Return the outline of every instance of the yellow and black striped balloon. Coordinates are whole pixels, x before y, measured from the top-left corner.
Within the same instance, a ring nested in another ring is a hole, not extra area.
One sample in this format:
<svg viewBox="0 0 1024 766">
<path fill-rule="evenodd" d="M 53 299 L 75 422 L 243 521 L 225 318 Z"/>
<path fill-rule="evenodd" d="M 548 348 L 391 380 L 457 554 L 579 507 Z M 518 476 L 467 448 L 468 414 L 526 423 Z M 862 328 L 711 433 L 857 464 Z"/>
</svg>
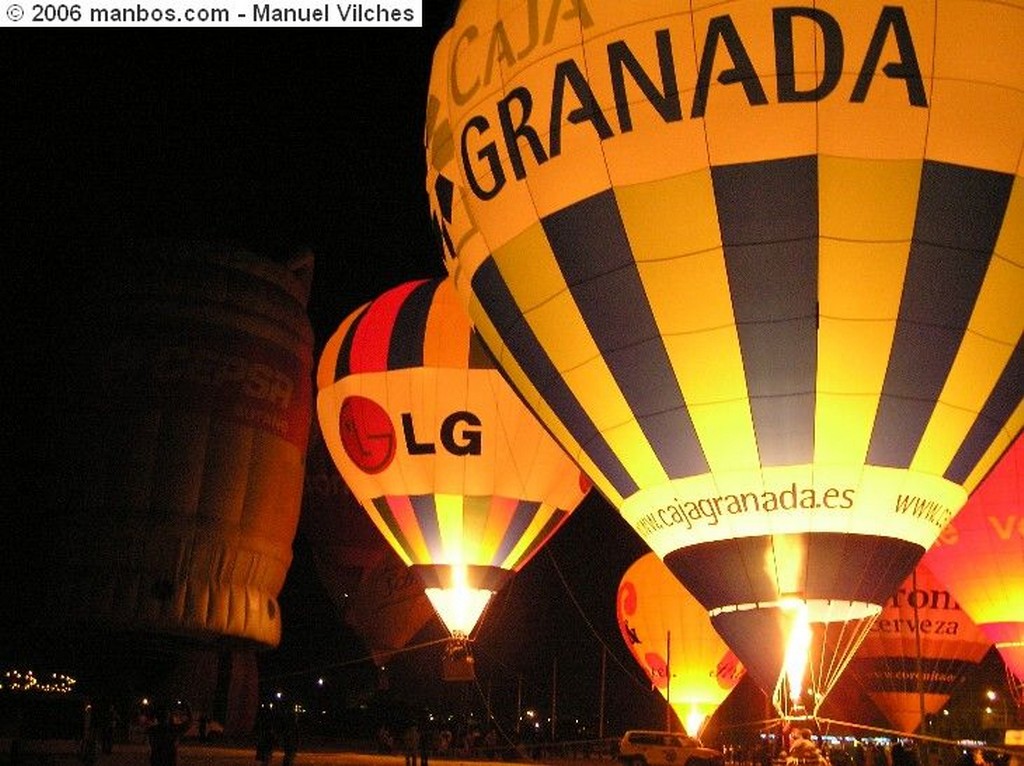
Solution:
<svg viewBox="0 0 1024 766">
<path fill-rule="evenodd" d="M 716 627 L 757 677 L 782 661 L 782 600 L 797 596 L 825 621 L 838 601 L 854 605 L 848 615 L 874 615 L 1022 427 L 1024 378 L 1024 192 L 1021 181 L 1024 110 L 1024 8 L 988 0 L 790 4 L 753 0 L 719 3 L 465 0 L 435 53 L 426 118 L 427 191 L 444 258 L 478 331 L 522 396 L 634 528 L 714 616 Z"/>
</svg>

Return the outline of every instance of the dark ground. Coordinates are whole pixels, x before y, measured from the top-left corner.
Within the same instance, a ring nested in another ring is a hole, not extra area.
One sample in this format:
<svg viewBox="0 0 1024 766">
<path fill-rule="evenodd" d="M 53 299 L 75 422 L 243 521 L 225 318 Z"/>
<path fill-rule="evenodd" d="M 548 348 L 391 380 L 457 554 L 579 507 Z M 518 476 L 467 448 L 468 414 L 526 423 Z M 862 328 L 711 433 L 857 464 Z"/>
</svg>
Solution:
<svg viewBox="0 0 1024 766">
<path fill-rule="evenodd" d="M 360 753 L 318 748 L 300 751 L 295 761 L 296 766 L 400 766 L 405 763 L 403 755 L 397 753 L 387 754 Z M 178 766 L 252 766 L 256 763 L 253 750 L 249 748 L 220 746 L 208 746 L 186 742 L 180 747 Z M 39 764 L 50 766 L 82 766 L 82 762 L 77 756 L 73 740 L 26 742 L 21 757 L 17 762 L 21 766 L 35 766 Z M 142 744 L 122 744 L 115 747 L 111 754 L 99 756 L 94 766 L 147 766 L 149 762 L 149 748 Z M 534 766 L 571 763 L 583 766 L 598 763 L 611 763 L 607 759 L 553 758 L 543 762 L 529 761 Z M 484 766 L 489 763 L 502 763 L 497 761 L 436 758 L 431 761 L 442 766 Z M 10 764 L 10 741 L 0 743 L 0 764 Z M 281 766 L 282 753 L 276 752 L 270 766 Z"/>
</svg>

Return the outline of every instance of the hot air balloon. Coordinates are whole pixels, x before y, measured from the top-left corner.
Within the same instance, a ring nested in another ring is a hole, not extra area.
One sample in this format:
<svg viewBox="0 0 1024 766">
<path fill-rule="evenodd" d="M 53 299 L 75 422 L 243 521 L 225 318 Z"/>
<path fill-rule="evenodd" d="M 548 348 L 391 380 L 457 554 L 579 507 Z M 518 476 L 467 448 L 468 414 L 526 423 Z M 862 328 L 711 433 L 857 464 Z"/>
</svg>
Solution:
<svg viewBox="0 0 1024 766">
<path fill-rule="evenodd" d="M 912 734 L 921 723 L 924 715 L 938 713 L 972 668 L 976 668 L 992 646 L 991 642 L 961 609 L 956 600 L 926 566 L 931 554 L 927 553 L 912 573 L 889 599 L 851 662 L 851 671 L 859 680 L 872 701 L 898 730 Z"/>
<path fill-rule="evenodd" d="M 258 647 L 275 647 L 281 639 L 281 620 L 277 599 L 290 564 L 301 503 L 305 455 L 312 412 L 312 329 L 306 311 L 313 256 L 303 255 L 284 265 L 250 253 L 203 245 L 150 246 L 108 274 L 99 275 L 90 313 L 82 317 L 84 335 L 66 405 L 65 455 L 53 487 L 53 506 L 62 510 L 61 547 L 66 549 L 60 612 L 75 623 L 203 641 L 233 640 Z"/>
<path fill-rule="evenodd" d="M 682 586 L 654 553 L 648 553 L 640 558 L 625 572 L 619 585 L 616 606 L 618 624 L 623 638 L 633 657 L 644 670 L 653 685 L 664 696 L 688 734 L 699 737 L 706 722 L 735 687 L 743 675 L 743 666 L 715 632 L 705 610 Z"/>
<path fill-rule="evenodd" d="M 308 542 L 317 574 L 342 620 L 353 629 L 365 644 L 376 666 L 384 666 L 393 654 L 404 647 L 434 616 L 434 610 L 423 591 L 422 585 L 384 539 L 340 477 L 328 452 L 318 425 L 314 423 L 308 452 L 303 507 L 298 529 Z"/>
<path fill-rule="evenodd" d="M 241 250 L 203 243 L 143 244 L 95 265 L 65 338 L 55 419 L 61 454 L 49 483 L 48 513 L 39 522 L 49 545 L 47 618 L 60 626 L 62 648 L 74 641 L 81 657 L 116 652 L 120 679 L 160 676 L 158 668 L 179 665 L 156 683 L 222 721 L 230 734 L 251 730 L 259 691 L 255 652 L 278 645 L 283 623 L 278 601 L 290 564 L 301 504 L 305 456 L 312 413 L 313 332 L 306 310 L 314 260 L 308 253 L 280 262 Z"/>
<path fill-rule="evenodd" d="M 485 344 L 528 405 L 622 515 L 711 614 L 714 626 L 780 708 L 817 707 L 888 598 L 1022 427 L 1024 288 L 1022 158 L 1024 9 L 992 1 L 778 5 L 762 0 L 696 5 L 669 2 L 505 3 L 465 0 L 435 52 L 426 116 L 427 192 L 445 263 Z M 829 671 L 803 682 L 809 665 Z"/>
<path fill-rule="evenodd" d="M 590 488 L 585 478 L 509 387 L 478 341 L 448 279 L 405 282 L 350 315 L 324 347 L 317 374 L 319 420 L 328 449 L 343 478 L 385 538 L 422 581 L 441 620 L 456 639 L 468 639 L 489 600 L 563 524 Z"/>
<path fill-rule="evenodd" d="M 1024 436 L 1017 439 L 941 535 L 928 554 L 929 566 L 994 645 L 1012 677 L 1009 685 L 1019 693 L 1024 676 Z"/>
</svg>

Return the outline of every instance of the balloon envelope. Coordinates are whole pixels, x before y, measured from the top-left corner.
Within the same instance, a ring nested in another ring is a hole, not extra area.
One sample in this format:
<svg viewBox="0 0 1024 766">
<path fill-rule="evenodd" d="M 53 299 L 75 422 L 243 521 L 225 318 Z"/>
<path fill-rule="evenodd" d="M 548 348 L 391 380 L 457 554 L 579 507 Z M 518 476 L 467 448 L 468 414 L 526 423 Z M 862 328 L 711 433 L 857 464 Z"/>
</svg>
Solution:
<svg viewBox="0 0 1024 766">
<path fill-rule="evenodd" d="M 618 624 L 623 638 L 633 657 L 644 670 L 652 684 L 670 704 L 688 734 L 698 737 L 704 725 L 739 682 L 744 672 L 743 666 L 714 630 L 706 611 L 684 588 L 653 552 L 640 557 L 625 573 L 619 585 L 616 606 Z"/>
<path fill-rule="evenodd" d="M 1019 679 L 1024 680 L 1024 438 L 1018 438 L 942 534 L 927 556 L 931 568 L 998 650 L 1008 670 Z"/>
<path fill-rule="evenodd" d="M 281 264 L 249 253 L 199 245 L 142 248 L 115 269 L 100 265 L 88 315 L 81 316 L 80 368 L 70 371 L 60 476 L 52 485 L 62 547 L 60 605 L 53 611 L 67 619 L 106 630 L 131 631 L 209 642 L 228 640 L 254 646 L 277 646 L 282 633 L 278 598 L 290 564 L 301 504 L 304 465 L 312 408 L 313 333 L 306 311 L 313 261 L 307 254 Z"/>
<path fill-rule="evenodd" d="M 927 552 L 912 574 L 889 599 L 858 650 L 851 665 L 851 672 L 857 676 L 871 699 L 899 731 L 911 733 L 919 727 L 923 715 L 939 712 L 970 670 L 978 665 L 993 644 L 959 606 L 951 594 L 930 571 L 927 565 L 930 556 Z"/>
<path fill-rule="evenodd" d="M 475 336 L 448 278 L 406 283 L 391 290 L 347 318 L 325 347 L 318 369 L 318 414 L 326 444 L 343 478 L 391 546 L 420 576 L 441 618 L 453 633 L 469 634 L 490 598 L 555 532 L 582 499 L 590 484 L 507 384 Z"/>
<path fill-rule="evenodd" d="M 305 488 L 299 530 L 308 542 L 317 574 L 342 620 L 354 630 L 365 644 L 376 665 L 384 665 L 393 653 L 405 647 L 415 634 L 434 617 L 434 610 L 423 591 L 422 585 L 387 543 L 340 477 L 331 459 L 318 426 L 314 423 L 307 460 Z"/>
<path fill-rule="evenodd" d="M 858 644 L 836 625 L 867 625 L 1021 428 L 1024 357 L 1024 190 L 1020 181 L 1024 118 L 1024 75 L 1017 52 L 1024 41 L 1024 9 L 990 1 L 781 7 L 763 0 L 693 6 L 670 2 L 506 3 L 466 0 L 435 53 L 426 118 L 427 189 L 446 264 L 481 336 L 523 398 L 640 535 L 712 614 L 715 627 L 763 685 L 779 684 L 780 670 L 814 646 L 835 654 L 837 672 Z M 814 680 L 818 698 L 835 678 Z"/>
</svg>

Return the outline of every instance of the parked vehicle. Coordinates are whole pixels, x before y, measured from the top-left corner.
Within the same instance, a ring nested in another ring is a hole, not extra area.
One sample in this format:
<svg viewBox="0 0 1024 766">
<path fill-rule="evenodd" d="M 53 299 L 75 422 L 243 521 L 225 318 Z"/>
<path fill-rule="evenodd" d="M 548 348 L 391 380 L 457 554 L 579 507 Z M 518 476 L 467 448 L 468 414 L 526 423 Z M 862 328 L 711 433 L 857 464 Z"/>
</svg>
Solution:
<svg viewBox="0 0 1024 766">
<path fill-rule="evenodd" d="M 617 759 L 625 766 L 724 766 L 724 755 L 720 751 L 704 747 L 699 740 L 681 733 L 660 731 L 631 730 L 625 733 L 619 743 Z"/>
</svg>

